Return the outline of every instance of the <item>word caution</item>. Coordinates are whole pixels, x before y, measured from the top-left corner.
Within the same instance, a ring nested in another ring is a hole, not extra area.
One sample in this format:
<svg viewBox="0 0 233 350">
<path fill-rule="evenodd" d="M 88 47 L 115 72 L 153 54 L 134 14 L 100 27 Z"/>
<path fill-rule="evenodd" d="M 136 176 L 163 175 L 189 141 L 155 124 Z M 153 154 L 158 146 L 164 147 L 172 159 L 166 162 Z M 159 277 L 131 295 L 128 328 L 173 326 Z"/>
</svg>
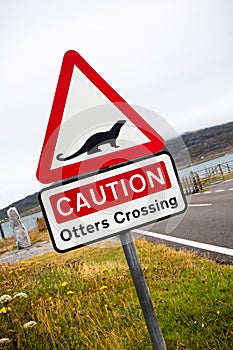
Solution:
<svg viewBox="0 0 233 350">
<path fill-rule="evenodd" d="M 170 188 L 171 184 L 163 161 L 158 163 L 149 165 L 140 169 L 135 169 L 126 173 L 118 175 L 89 184 L 71 189 L 71 190 L 62 192 L 50 197 L 51 204 L 54 209 L 54 213 L 57 223 L 61 223 L 80 217 L 124 203 Z"/>
</svg>

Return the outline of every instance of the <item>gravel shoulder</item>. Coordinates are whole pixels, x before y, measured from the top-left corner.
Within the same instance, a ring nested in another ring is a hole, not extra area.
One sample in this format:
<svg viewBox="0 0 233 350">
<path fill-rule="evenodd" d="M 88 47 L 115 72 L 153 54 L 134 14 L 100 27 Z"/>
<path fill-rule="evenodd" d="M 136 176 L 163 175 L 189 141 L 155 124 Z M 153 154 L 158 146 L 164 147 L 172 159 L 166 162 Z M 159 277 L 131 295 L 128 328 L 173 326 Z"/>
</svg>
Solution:
<svg viewBox="0 0 233 350">
<path fill-rule="evenodd" d="M 52 247 L 52 243 L 47 241 L 43 241 L 31 245 L 31 246 L 25 249 L 21 249 L 19 250 L 17 249 L 6 252 L 0 255 L 0 262 L 1 264 L 14 263 L 34 257 L 45 253 L 54 251 L 54 248 Z"/>
</svg>

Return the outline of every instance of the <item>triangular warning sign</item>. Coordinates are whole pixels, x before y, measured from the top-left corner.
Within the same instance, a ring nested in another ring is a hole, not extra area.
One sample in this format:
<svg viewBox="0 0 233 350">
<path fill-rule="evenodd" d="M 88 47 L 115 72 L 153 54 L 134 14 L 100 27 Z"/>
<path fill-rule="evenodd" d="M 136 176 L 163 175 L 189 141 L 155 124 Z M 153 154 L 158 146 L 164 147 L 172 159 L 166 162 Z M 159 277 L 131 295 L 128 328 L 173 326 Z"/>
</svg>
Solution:
<svg viewBox="0 0 233 350">
<path fill-rule="evenodd" d="M 37 177 L 40 182 L 46 184 L 63 180 L 133 159 L 161 151 L 164 147 L 164 140 L 101 76 L 75 51 L 68 51 L 64 56 L 50 117 L 37 170 Z"/>
</svg>

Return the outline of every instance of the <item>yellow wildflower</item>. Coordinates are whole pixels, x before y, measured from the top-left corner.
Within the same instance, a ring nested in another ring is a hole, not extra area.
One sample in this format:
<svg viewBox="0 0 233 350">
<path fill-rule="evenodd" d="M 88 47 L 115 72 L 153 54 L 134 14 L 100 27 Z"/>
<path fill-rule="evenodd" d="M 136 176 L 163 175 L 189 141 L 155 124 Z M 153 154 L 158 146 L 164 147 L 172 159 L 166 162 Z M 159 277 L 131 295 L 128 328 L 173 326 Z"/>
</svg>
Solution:
<svg viewBox="0 0 233 350">
<path fill-rule="evenodd" d="M 70 290 L 68 292 L 67 290 L 67 295 L 71 295 L 75 293 L 74 292 Z"/>
<path fill-rule="evenodd" d="M 25 264 L 26 263 L 23 259 L 22 261 L 19 261 L 18 264 L 21 265 Z"/>
<path fill-rule="evenodd" d="M 218 316 L 220 313 L 219 309 L 217 312 Z"/>
<path fill-rule="evenodd" d="M 107 268 L 103 268 L 101 271 L 101 273 L 105 273 L 109 271 L 108 270 Z"/>
<path fill-rule="evenodd" d="M 63 287 L 67 286 L 69 284 L 67 283 L 69 282 L 65 281 L 60 285 Z"/>
<path fill-rule="evenodd" d="M 104 285 L 100 287 L 100 291 L 104 291 L 108 289 L 108 287 Z"/>
<path fill-rule="evenodd" d="M 203 329 L 205 325 L 204 324 L 203 322 L 201 326 L 202 326 L 202 327 Z"/>
<path fill-rule="evenodd" d="M 2 307 L 4 308 L 0 309 L 0 314 L 3 313 L 5 313 L 6 315 L 7 311 L 12 311 L 11 307 Z"/>
</svg>

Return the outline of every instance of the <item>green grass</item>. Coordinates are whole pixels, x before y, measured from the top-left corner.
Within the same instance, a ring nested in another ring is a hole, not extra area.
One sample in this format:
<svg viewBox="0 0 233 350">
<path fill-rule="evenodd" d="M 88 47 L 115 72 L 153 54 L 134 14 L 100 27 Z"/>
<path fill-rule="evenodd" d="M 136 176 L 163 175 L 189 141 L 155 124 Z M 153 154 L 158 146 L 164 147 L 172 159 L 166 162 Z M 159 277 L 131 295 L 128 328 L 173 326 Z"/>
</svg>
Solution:
<svg viewBox="0 0 233 350">
<path fill-rule="evenodd" d="M 47 230 L 40 231 L 36 228 L 28 232 L 30 239 L 31 244 L 34 244 L 43 241 L 48 241 L 50 240 L 49 235 Z M 16 249 L 16 244 L 14 236 L 9 236 L 11 237 L 7 237 L 4 239 L 0 239 L 0 254 Z"/>
<path fill-rule="evenodd" d="M 211 185 L 211 184 L 215 182 L 228 180 L 233 179 L 233 172 L 229 172 L 231 173 L 224 173 L 223 175 L 219 174 L 212 175 L 208 177 L 201 179 L 201 182 L 203 186 Z"/>
<path fill-rule="evenodd" d="M 66 254 L 48 253 L 31 260 L 11 265 L 1 265 L 0 270 L 0 293 L 12 296 L 19 292 L 26 292 L 29 297 L 21 299 L 16 298 L 5 305 L 5 313 L 1 312 L 4 305 L 0 305 L 0 338 L 9 338 L 10 342 L 0 345 L 0 349 L 55 349 L 126 350 L 131 349 L 138 350 L 151 349 L 151 342 L 121 246 L 105 249 L 86 247 Z M 232 289 L 233 272 L 231 266 L 218 265 L 214 262 L 194 255 L 140 240 L 135 242 L 137 249 L 160 324 L 168 349 L 224 349 L 228 350 L 233 348 L 232 331 Z M 33 327 L 26 329 L 22 325 L 32 320 L 38 323 Z"/>
</svg>

